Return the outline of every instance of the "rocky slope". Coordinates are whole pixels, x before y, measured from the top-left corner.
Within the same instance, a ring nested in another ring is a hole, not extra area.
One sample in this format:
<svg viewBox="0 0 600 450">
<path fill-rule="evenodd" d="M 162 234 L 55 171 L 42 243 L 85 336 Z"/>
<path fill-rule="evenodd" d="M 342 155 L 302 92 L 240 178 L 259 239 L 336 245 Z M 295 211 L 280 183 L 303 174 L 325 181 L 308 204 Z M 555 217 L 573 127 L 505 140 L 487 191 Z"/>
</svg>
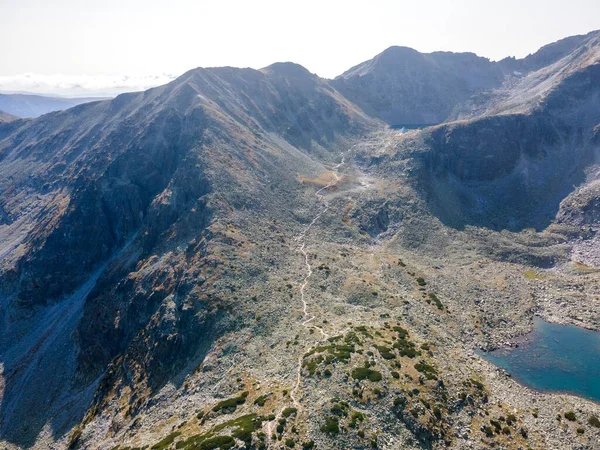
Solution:
<svg viewBox="0 0 600 450">
<path fill-rule="evenodd" d="M 548 46 L 517 64 L 527 74 L 514 75 L 516 60 L 493 63 L 470 54 L 420 53 L 395 47 L 329 83 L 293 63 L 277 63 L 261 70 L 226 68 L 194 69 L 168 85 L 27 120 L 0 123 L 0 442 L 6 448 L 173 449 L 258 448 L 599 448 L 598 404 L 567 395 L 537 393 L 523 387 L 474 352 L 510 342 L 530 329 L 533 315 L 599 330 L 600 266 L 595 249 L 598 225 L 599 85 L 597 32 Z M 405 133 L 388 128 L 380 119 L 392 124 L 440 122 L 453 115 L 463 119 Z M 392 99 L 384 109 L 373 98 Z"/>
</svg>

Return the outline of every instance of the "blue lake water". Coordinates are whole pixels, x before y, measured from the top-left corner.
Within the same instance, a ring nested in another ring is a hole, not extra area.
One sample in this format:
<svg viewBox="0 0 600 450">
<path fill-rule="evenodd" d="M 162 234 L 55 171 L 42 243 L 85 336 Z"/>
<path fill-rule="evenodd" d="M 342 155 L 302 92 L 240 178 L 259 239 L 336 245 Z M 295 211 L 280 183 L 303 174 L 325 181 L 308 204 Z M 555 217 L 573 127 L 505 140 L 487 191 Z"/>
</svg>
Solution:
<svg viewBox="0 0 600 450">
<path fill-rule="evenodd" d="M 520 343 L 518 348 L 500 349 L 480 355 L 510 373 L 515 380 L 526 386 L 542 391 L 555 391 L 566 392 L 595 401 L 600 403 L 600 333 L 583 329 L 572 325 L 561 325 L 548 323 L 536 318 L 533 331 Z"/>
</svg>

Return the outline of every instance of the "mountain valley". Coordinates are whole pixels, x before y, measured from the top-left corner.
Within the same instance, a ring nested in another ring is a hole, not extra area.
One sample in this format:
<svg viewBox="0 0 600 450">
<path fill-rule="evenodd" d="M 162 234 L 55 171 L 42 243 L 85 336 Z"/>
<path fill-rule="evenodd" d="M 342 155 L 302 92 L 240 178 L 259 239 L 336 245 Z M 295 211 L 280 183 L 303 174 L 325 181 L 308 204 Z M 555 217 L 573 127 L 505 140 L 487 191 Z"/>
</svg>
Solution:
<svg viewBox="0 0 600 450">
<path fill-rule="evenodd" d="M 496 62 L 467 53 L 423 53 L 396 46 L 330 80 L 322 79 L 295 63 L 277 63 L 260 70 L 225 67 L 193 69 L 166 85 L 23 120 L 0 112 L 0 447 L 10 449 L 207 449 L 250 448 L 359 449 L 600 448 L 600 404 L 565 393 L 539 392 L 523 386 L 479 352 L 512 345 L 531 330 L 534 317 L 600 331 L 600 31 L 556 42 L 523 59 L 509 58 Z"/>
</svg>

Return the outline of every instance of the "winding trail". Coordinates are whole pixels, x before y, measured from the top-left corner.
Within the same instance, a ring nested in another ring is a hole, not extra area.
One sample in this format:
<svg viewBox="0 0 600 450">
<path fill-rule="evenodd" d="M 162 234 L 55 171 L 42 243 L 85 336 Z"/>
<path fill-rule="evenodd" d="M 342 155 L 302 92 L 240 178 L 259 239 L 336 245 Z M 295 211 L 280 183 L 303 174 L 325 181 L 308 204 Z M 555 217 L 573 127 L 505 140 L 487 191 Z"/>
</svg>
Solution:
<svg viewBox="0 0 600 450">
<path fill-rule="evenodd" d="M 306 247 L 306 236 L 313 227 L 327 211 L 330 206 L 325 197 L 324 193 L 329 189 L 335 186 L 341 179 L 337 171 L 345 162 L 345 156 L 343 156 L 341 162 L 331 168 L 333 179 L 320 189 L 315 192 L 316 199 L 323 204 L 323 208 L 319 211 L 309 224 L 294 240 L 299 243 L 298 251 L 302 253 L 306 269 L 306 275 L 300 288 L 300 296 L 302 304 L 303 319 L 301 325 L 308 329 L 316 329 L 324 337 L 319 343 L 331 336 L 320 327 L 310 323 L 317 317 L 313 314 L 309 313 L 306 290 L 309 286 L 310 280 L 313 274 L 313 270 Z M 296 410 L 300 410 L 301 406 L 298 397 L 298 391 L 300 387 L 303 355 L 299 355 L 297 363 L 295 386 L 290 393 L 290 397 Z M 266 424 L 267 436 L 270 437 L 272 433 L 272 423 L 278 420 L 282 415 L 283 407 L 274 420 Z"/>
<path fill-rule="evenodd" d="M 312 266 L 309 261 L 309 256 L 306 247 L 305 239 L 307 234 L 316 223 L 330 207 L 329 203 L 327 202 L 323 193 L 338 183 L 342 178 L 337 174 L 336 170 L 345 163 L 345 156 L 343 156 L 341 162 L 332 168 L 333 179 L 315 193 L 317 199 L 325 205 L 307 227 L 297 236 L 295 240 L 300 243 L 299 251 L 303 254 L 306 268 L 306 275 L 300 289 L 300 295 L 302 304 L 303 316 L 302 326 L 308 329 L 312 328 L 317 329 L 325 340 L 331 336 L 320 327 L 309 324 L 314 320 L 316 316 L 308 312 L 308 304 L 306 300 L 306 290 L 309 284 L 313 271 Z M 290 394 L 295 408 L 300 409 L 300 405 L 297 396 L 301 381 L 301 373 L 303 356 L 301 355 L 298 360 L 296 375 L 296 382 Z"/>
</svg>

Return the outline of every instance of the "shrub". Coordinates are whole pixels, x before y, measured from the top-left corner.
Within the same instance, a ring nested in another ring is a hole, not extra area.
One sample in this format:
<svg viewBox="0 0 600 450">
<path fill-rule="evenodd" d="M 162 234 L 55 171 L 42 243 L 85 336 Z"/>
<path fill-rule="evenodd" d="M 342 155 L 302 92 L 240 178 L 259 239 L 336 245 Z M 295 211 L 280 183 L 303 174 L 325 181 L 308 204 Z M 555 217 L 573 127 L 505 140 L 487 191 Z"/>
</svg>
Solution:
<svg viewBox="0 0 600 450">
<path fill-rule="evenodd" d="M 399 326 L 395 326 L 394 328 L 393 326 L 393 330 L 397 332 L 400 339 L 404 339 L 408 337 L 409 335 L 408 331 L 405 329 Z"/>
<path fill-rule="evenodd" d="M 286 447 L 292 448 L 295 447 L 295 440 L 292 438 L 287 438 L 285 442 Z"/>
<path fill-rule="evenodd" d="M 383 358 L 387 360 L 390 360 L 395 358 L 395 354 L 393 353 L 391 349 L 385 346 L 381 346 L 375 345 L 375 347 Z"/>
<path fill-rule="evenodd" d="M 597 419 L 599 418 L 595 416 L 591 416 L 588 420 L 589 425 L 594 426 L 592 427 L 600 428 L 600 419 Z"/>
<path fill-rule="evenodd" d="M 176 437 L 177 437 L 182 433 L 178 432 L 173 432 L 160 441 L 156 444 L 151 447 L 151 450 L 163 450 L 169 447 Z"/>
<path fill-rule="evenodd" d="M 490 420 L 490 424 L 495 428 L 497 433 L 501 432 L 502 426 L 497 420 L 491 419 Z"/>
<path fill-rule="evenodd" d="M 232 398 L 222 401 L 218 403 L 213 407 L 213 411 L 217 412 L 223 409 L 233 408 L 234 411 L 238 405 L 244 404 L 248 395 L 248 392 L 243 392 L 240 396 Z"/>
<path fill-rule="evenodd" d="M 297 408 L 291 407 L 287 407 L 289 408 L 285 408 L 282 412 L 282 416 L 286 418 L 293 414 L 294 414 L 297 412 Z"/>
<path fill-rule="evenodd" d="M 515 415 L 513 414 L 509 414 L 507 417 L 506 421 L 508 425 L 512 425 L 512 424 L 516 423 L 517 419 Z"/>
<path fill-rule="evenodd" d="M 392 371 L 391 374 L 392 377 L 396 379 L 399 379 L 400 378 L 400 374 L 396 371 Z"/>
<path fill-rule="evenodd" d="M 584 428 L 579 427 L 579 429 L 578 427 L 576 431 L 577 433 L 578 434 L 584 434 L 585 431 Z"/>
<path fill-rule="evenodd" d="M 484 388 L 484 384 L 480 382 L 479 381 L 474 379 L 469 379 L 470 383 L 479 390 L 483 390 Z"/>
<path fill-rule="evenodd" d="M 564 417 L 568 420 L 571 421 L 576 421 L 577 419 L 575 413 L 572 411 L 568 411 L 564 413 Z"/>
<path fill-rule="evenodd" d="M 440 310 L 443 310 L 444 308 L 443 304 L 442 303 L 436 295 L 437 294 L 431 293 L 429 295 L 429 299 L 435 303 L 437 308 Z"/>
<path fill-rule="evenodd" d="M 360 412 L 356 411 L 354 411 L 351 416 L 351 421 L 350 419 L 349 426 L 353 428 L 355 428 L 356 427 L 358 422 L 363 422 L 365 418 L 364 414 Z"/>
<path fill-rule="evenodd" d="M 354 379 L 358 380 L 362 380 L 367 379 L 373 382 L 378 382 L 382 380 L 382 376 L 380 372 L 366 368 L 362 367 L 360 368 L 356 368 L 352 371 L 351 375 Z"/>
<path fill-rule="evenodd" d="M 418 277 L 416 280 L 416 281 L 419 285 L 420 286 L 425 286 L 426 284 L 425 280 L 421 277 Z"/>
<path fill-rule="evenodd" d="M 218 425 L 212 431 L 217 432 L 229 427 L 235 428 L 232 434 L 233 437 L 241 440 L 247 443 L 252 441 L 252 433 L 257 430 L 262 426 L 262 419 L 255 414 L 248 414 Z"/>
<path fill-rule="evenodd" d="M 320 427 L 320 430 L 325 433 L 334 434 L 338 434 L 339 432 L 339 421 L 337 417 L 333 416 L 327 416 L 329 417 L 325 417 L 325 424 Z"/>
<path fill-rule="evenodd" d="M 260 407 L 264 406 L 264 405 L 266 401 L 267 395 L 262 395 L 255 399 L 254 404 L 260 406 Z"/>
<path fill-rule="evenodd" d="M 413 358 L 419 354 L 416 349 L 414 343 L 404 338 L 400 338 L 394 343 L 393 347 L 399 350 L 400 356 L 405 356 L 411 358 Z"/>
<path fill-rule="evenodd" d="M 313 448 L 314 446 L 314 441 L 310 440 L 308 441 L 304 441 L 306 442 L 302 443 L 302 448 L 306 450 L 309 450 Z"/>
<path fill-rule="evenodd" d="M 232 437 L 228 436 L 217 436 L 212 438 L 207 439 L 200 443 L 198 447 L 201 450 L 212 450 L 217 449 L 226 450 L 230 449 L 235 445 L 235 441 Z"/>
<path fill-rule="evenodd" d="M 414 366 L 417 371 L 423 373 L 427 379 L 432 380 L 436 380 L 437 378 L 437 372 L 435 368 L 429 364 L 424 361 L 421 361 L 414 365 Z"/>
</svg>

